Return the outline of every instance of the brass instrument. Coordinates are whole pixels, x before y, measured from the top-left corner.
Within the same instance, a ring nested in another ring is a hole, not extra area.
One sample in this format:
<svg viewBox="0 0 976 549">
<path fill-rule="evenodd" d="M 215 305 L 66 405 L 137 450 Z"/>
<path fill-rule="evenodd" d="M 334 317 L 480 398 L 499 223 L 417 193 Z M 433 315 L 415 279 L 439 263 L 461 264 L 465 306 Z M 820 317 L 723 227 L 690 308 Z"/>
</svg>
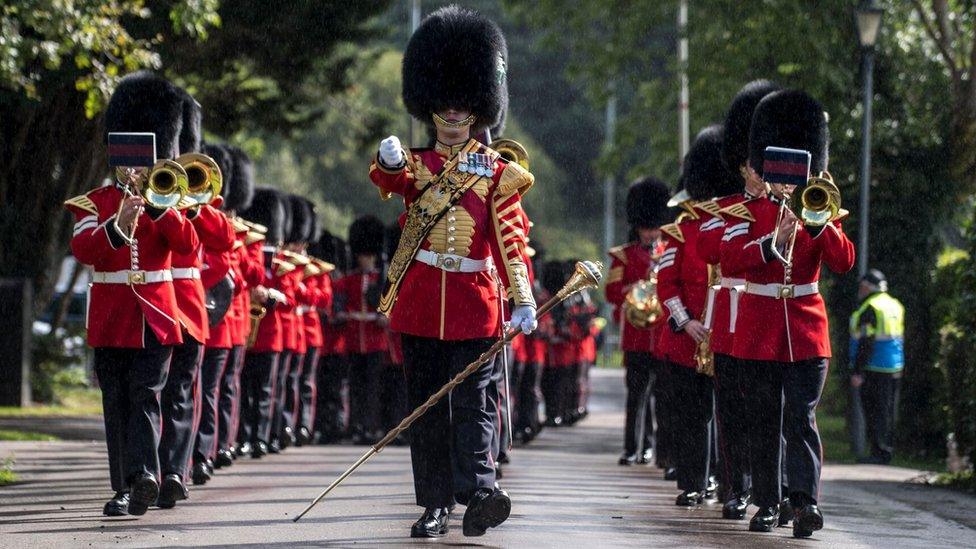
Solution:
<svg viewBox="0 0 976 549">
<path fill-rule="evenodd" d="M 526 149 L 518 142 L 514 140 L 506 138 L 500 138 L 491 142 L 489 147 L 497 152 L 508 161 L 517 163 L 528 171 L 529 168 L 529 156 Z"/>
<path fill-rule="evenodd" d="M 628 292 L 624 299 L 623 310 L 624 318 L 632 325 L 637 328 L 646 328 L 653 324 L 663 313 L 662 305 L 659 300 L 656 292 L 657 282 L 657 274 L 652 272 L 648 279 L 637 282 Z"/>
<path fill-rule="evenodd" d="M 198 153 L 187 153 L 177 158 L 176 162 L 182 166 L 187 175 L 188 185 L 186 193 L 186 199 L 181 206 L 185 208 L 208 204 L 219 195 L 222 185 L 222 174 L 218 165 L 211 157 Z"/>
<path fill-rule="evenodd" d="M 795 226 L 793 231 L 785 248 L 785 253 L 781 253 L 778 249 L 776 245 L 779 235 L 781 222 L 784 218 L 787 209 L 793 210 L 793 198 L 791 193 L 784 192 L 780 198 L 780 205 L 773 231 L 772 238 L 772 252 L 776 258 L 780 260 L 785 266 L 792 267 L 792 256 L 796 238 L 797 230 Z"/>
<path fill-rule="evenodd" d="M 267 308 L 259 303 L 251 302 L 249 313 L 250 321 L 250 329 L 247 340 L 246 345 L 247 348 L 251 348 L 255 343 L 257 338 L 259 325 L 261 321 L 267 314 Z"/>
<path fill-rule="evenodd" d="M 839 216 L 847 212 L 841 208 L 841 196 L 838 188 L 829 172 L 821 172 L 821 174 L 810 178 L 800 197 L 802 209 L 799 217 L 803 220 L 804 224 L 811 226 L 822 226 L 830 222 Z"/>
<path fill-rule="evenodd" d="M 158 161 L 149 172 L 141 189 L 141 194 L 149 206 L 159 209 L 175 207 L 181 202 L 188 192 L 188 175 L 181 164 L 172 160 L 164 159 Z"/>
<path fill-rule="evenodd" d="M 712 294 L 706 301 L 706 306 L 702 313 L 700 320 L 707 329 L 704 339 L 698 343 L 695 354 L 696 370 L 698 373 L 710 376 L 714 376 L 714 354 L 711 348 L 710 343 L 711 327 L 708 318 L 710 314 L 709 306 L 714 304 L 714 287 L 720 283 L 721 277 L 720 266 L 708 264 L 708 292 Z"/>
</svg>

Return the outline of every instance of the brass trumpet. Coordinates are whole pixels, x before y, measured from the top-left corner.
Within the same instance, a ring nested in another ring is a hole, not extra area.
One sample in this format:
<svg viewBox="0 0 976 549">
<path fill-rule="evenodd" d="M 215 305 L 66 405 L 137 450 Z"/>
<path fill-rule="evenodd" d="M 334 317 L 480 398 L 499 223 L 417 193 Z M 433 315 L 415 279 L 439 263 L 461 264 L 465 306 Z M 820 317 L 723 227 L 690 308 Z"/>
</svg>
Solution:
<svg viewBox="0 0 976 549">
<path fill-rule="evenodd" d="M 259 325 L 261 321 L 267 314 L 267 308 L 260 304 L 255 302 L 251 302 L 249 313 L 250 323 L 250 329 L 246 344 L 246 348 L 251 348 L 255 343 L 257 338 Z"/>
<path fill-rule="evenodd" d="M 656 273 L 651 273 L 648 279 L 639 281 L 630 289 L 625 297 L 623 308 L 624 318 L 632 325 L 637 328 L 647 328 L 661 317 L 663 310 L 656 292 L 657 278 Z"/>
<path fill-rule="evenodd" d="M 187 200 L 180 206 L 184 209 L 209 203 L 218 196 L 222 187 L 222 174 L 218 165 L 211 157 L 198 153 L 187 153 L 177 158 L 176 162 L 182 166 L 187 176 L 188 184 L 186 195 Z"/>
<path fill-rule="evenodd" d="M 141 194 L 149 206 L 159 209 L 175 207 L 183 200 L 188 190 L 188 175 L 181 164 L 172 160 L 164 159 L 158 161 L 148 173 L 141 190 Z"/>
<path fill-rule="evenodd" d="M 800 201 L 802 208 L 800 216 L 804 224 L 811 226 L 823 226 L 834 219 L 842 212 L 840 191 L 829 172 L 821 172 L 821 174 L 810 178 L 800 197 Z"/>
<path fill-rule="evenodd" d="M 489 147 L 497 152 L 508 161 L 517 163 L 527 170 L 529 169 L 529 156 L 527 150 L 518 142 L 514 140 L 506 138 L 502 138 L 492 141 Z"/>
</svg>

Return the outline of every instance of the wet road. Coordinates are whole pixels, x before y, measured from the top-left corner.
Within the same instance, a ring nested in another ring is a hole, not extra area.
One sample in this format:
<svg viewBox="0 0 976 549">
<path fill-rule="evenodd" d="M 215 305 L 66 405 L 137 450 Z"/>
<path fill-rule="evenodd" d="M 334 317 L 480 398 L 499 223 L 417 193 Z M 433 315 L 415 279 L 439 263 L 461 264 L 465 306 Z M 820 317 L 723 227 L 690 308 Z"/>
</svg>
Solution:
<svg viewBox="0 0 976 549">
<path fill-rule="evenodd" d="M 346 446 L 296 448 L 263 460 L 240 460 L 204 487 L 191 488 L 191 499 L 168 511 L 152 510 L 142 518 L 104 518 L 100 511 L 109 494 L 103 442 L 0 443 L 0 458 L 13 454 L 22 483 L 0 489 L 0 547 L 168 547 L 201 546 L 265 547 L 270 545 L 347 547 L 464 545 L 494 547 L 927 547 L 973 547 L 976 543 L 976 498 L 904 482 L 919 472 L 889 467 L 861 466 L 828 466 L 825 470 L 822 505 L 827 527 L 810 540 L 793 540 L 787 527 L 770 534 L 749 533 L 745 521 L 723 521 L 717 504 L 689 510 L 672 505 L 677 492 L 654 467 L 616 465 L 622 420 L 623 384 L 619 371 L 594 371 L 593 414 L 575 427 L 547 430 L 529 447 L 516 449 L 502 484 L 514 499 L 510 521 L 480 538 L 463 538 L 458 515 L 447 538 L 431 542 L 409 539 L 409 526 L 421 512 L 414 505 L 408 450 L 395 447 L 380 453 L 296 525 L 290 520 L 326 485 L 360 455 L 365 448 Z"/>
</svg>

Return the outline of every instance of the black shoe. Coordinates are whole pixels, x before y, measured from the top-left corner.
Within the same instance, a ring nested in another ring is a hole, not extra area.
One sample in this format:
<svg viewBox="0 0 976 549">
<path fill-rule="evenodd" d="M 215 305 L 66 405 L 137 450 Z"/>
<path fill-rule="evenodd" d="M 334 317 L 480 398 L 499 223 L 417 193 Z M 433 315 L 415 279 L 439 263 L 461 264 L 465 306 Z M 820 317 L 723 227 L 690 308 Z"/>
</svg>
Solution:
<svg viewBox="0 0 976 549">
<path fill-rule="evenodd" d="M 504 522 L 509 517 L 511 510 L 511 500 L 506 492 L 498 488 L 492 489 L 479 489 L 471 498 L 467 504 L 467 508 L 463 518 L 463 536 L 483 536 L 487 529 L 496 527 Z"/>
<path fill-rule="evenodd" d="M 293 429 L 289 426 L 284 428 L 283 432 L 280 437 L 280 446 L 282 450 L 283 450 L 291 446 L 295 445 L 296 441 L 296 436 Z"/>
<path fill-rule="evenodd" d="M 804 538 L 812 536 L 812 533 L 823 528 L 823 515 L 816 504 L 808 504 L 795 510 L 793 524 L 793 536 L 797 538 Z"/>
<path fill-rule="evenodd" d="M 240 451 L 240 446 L 236 445 L 230 447 L 228 451 L 232 459 L 236 461 L 237 458 L 241 456 Z"/>
<path fill-rule="evenodd" d="M 300 427 L 296 437 L 296 446 L 303 446 L 311 443 L 312 439 L 312 434 L 305 426 Z"/>
<path fill-rule="evenodd" d="M 497 479 L 503 479 L 504 477 L 503 468 L 500 464 L 496 464 L 495 471 L 496 480 Z"/>
<path fill-rule="evenodd" d="M 781 501 L 778 507 L 778 526 L 787 526 L 794 518 L 794 511 L 789 499 L 788 498 Z"/>
<path fill-rule="evenodd" d="M 563 417 L 557 416 L 552 418 L 548 418 L 545 423 L 546 426 L 553 427 L 560 427 L 563 423 Z"/>
<path fill-rule="evenodd" d="M 618 465 L 625 466 L 629 466 L 634 464 L 637 460 L 637 455 L 625 452 L 624 452 L 618 460 Z"/>
<path fill-rule="evenodd" d="M 280 441 L 277 439 L 273 439 L 267 448 L 267 452 L 271 454 L 279 454 L 282 449 Z"/>
<path fill-rule="evenodd" d="M 751 519 L 749 523 L 749 530 L 755 532 L 771 532 L 778 519 L 779 513 L 779 509 L 776 505 L 767 507 L 760 507 L 759 509 Z"/>
<path fill-rule="evenodd" d="M 234 460 L 233 453 L 228 450 L 224 449 L 217 452 L 215 463 L 215 467 L 219 468 L 224 467 L 228 467 L 232 465 Z"/>
<path fill-rule="evenodd" d="M 192 483 L 195 485 L 202 485 L 207 483 L 212 477 L 212 475 L 205 462 L 198 462 L 193 464 L 191 475 Z"/>
<path fill-rule="evenodd" d="M 751 499 L 749 492 L 739 494 L 734 494 L 723 506 L 722 515 L 723 519 L 738 520 L 744 519 Z"/>
<path fill-rule="evenodd" d="M 508 464 L 510 463 L 510 459 L 506 451 L 505 452 L 504 450 L 499 452 L 499 456 L 498 457 L 497 462 L 503 464 Z"/>
<path fill-rule="evenodd" d="M 664 480 L 669 481 L 673 481 L 677 479 L 677 475 L 676 468 L 672 467 L 667 467 L 669 468 L 665 468 L 664 475 Z"/>
<path fill-rule="evenodd" d="M 259 459 L 263 457 L 269 453 L 269 449 L 266 443 L 262 441 L 253 444 L 250 454 L 253 459 Z"/>
<path fill-rule="evenodd" d="M 136 477 L 134 481 L 130 482 L 130 499 L 128 507 L 128 514 L 136 516 L 140 516 L 146 513 L 150 505 L 156 502 L 159 492 L 159 485 L 154 477 L 147 473 L 142 473 Z"/>
<path fill-rule="evenodd" d="M 251 456 L 254 448 L 250 442 L 245 442 L 238 446 L 235 453 L 238 457 L 242 457 Z"/>
<path fill-rule="evenodd" d="M 710 500 L 716 500 L 717 498 L 718 487 L 719 487 L 716 477 L 713 475 L 708 477 L 705 491 L 704 498 Z"/>
<path fill-rule="evenodd" d="M 119 491 L 104 505 L 103 514 L 106 516 L 124 516 L 128 515 L 130 496 L 128 491 Z"/>
<path fill-rule="evenodd" d="M 691 491 L 685 491 L 676 498 L 676 506 L 693 507 L 702 504 L 705 498 L 703 492 Z"/>
<path fill-rule="evenodd" d="M 450 512 L 448 508 L 428 508 L 418 520 L 411 526 L 411 538 L 437 538 L 442 537 L 447 534 L 449 527 L 449 522 Z"/>
<path fill-rule="evenodd" d="M 637 459 L 637 463 L 644 465 L 650 464 L 653 460 L 653 449 L 647 447 L 640 455 Z"/>
<path fill-rule="evenodd" d="M 188 491 L 181 477 L 176 474 L 166 474 L 159 488 L 159 494 L 157 498 L 157 506 L 162 509 L 170 509 L 175 507 L 177 501 L 188 499 Z"/>
</svg>

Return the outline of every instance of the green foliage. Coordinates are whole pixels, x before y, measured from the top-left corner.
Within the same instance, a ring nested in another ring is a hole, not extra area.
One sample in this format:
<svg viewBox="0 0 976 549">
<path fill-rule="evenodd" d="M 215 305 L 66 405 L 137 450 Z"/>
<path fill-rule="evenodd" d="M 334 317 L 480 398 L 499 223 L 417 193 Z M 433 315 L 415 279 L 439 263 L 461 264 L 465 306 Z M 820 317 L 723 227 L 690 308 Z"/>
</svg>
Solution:
<svg viewBox="0 0 976 549">
<path fill-rule="evenodd" d="M 61 332 L 35 336 L 33 344 L 33 352 L 31 368 L 31 377 L 32 401 L 47 404 L 63 404 L 60 397 L 71 390 L 89 387 L 89 381 L 82 366 L 85 360 L 85 345 L 83 337 L 77 334 L 67 335 Z"/>
<path fill-rule="evenodd" d="M 18 479 L 17 475 L 13 472 L 12 468 L 15 460 L 11 457 L 7 457 L 0 461 L 0 486 L 8 485 L 16 482 Z"/>
<path fill-rule="evenodd" d="M 937 475 L 931 483 L 938 486 L 942 486 L 970 493 L 976 493 L 976 472 L 971 470 L 955 473 L 949 473 L 947 472 Z"/>
<path fill-rule="evenodd" d="M 0 429 L 0 441 L 38 441 L 47 442 L 60 440 L 57 436 L 41 433 L 13 430 L 8 430 Z"/>
</svg>

